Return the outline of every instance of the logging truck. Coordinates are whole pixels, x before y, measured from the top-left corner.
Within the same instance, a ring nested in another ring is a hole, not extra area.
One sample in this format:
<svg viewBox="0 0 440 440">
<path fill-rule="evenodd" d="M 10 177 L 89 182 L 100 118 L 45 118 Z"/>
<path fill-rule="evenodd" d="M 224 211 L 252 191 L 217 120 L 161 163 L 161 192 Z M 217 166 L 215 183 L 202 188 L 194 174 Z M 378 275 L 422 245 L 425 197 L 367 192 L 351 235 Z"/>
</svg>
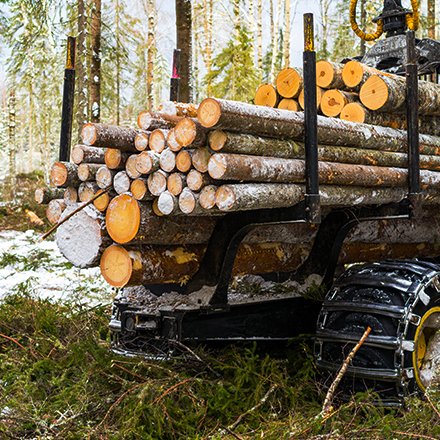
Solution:
<svg viewBox="0 0 440 440">
<path fill-rule="evenodd" d="M 139 114 L 137 129 L 96 123 L 84 124 L 81 143 L 70 150 L 73 93 L 72 52 L 68 57 L 65 79 L 60 158 L 51 168 L 52 189 L 37 190 L 36 201 L 48 204 L 47 215 L 56 230 L 56 240 L 62 254 L 77 267 L 99 266 L 104 279 L 118 291 L 110 324 L 115 351 L 166 358 L 186 352 L 184 347 L 196 343 L 247 341 L 285 342 L 301 334 L 313 334 L 316 363 L 323 372 L 336 372 L 365 332 L 369 333 L 347 370 L 341 386 L 346 390 L 376 389 L 383 405 L 401 405 L 407 395 L 422 392 L 440 381 L 440 84 L 440 42 L 414 38 L 418 22 L 417 1 L 412 1 L 412 11 L 403 8 L 400 1 L 385 1 L 375 34 L 367 34 L 356 24 L 356 0 L 351 0 L 350 13 L 353 31 L 364 40 L 373 40 L 386 33 L 364 56 L 337 63 L 316 59 L 313 37 L 313 14 L 304 14 L 304 69 L 285 68 L 277 75 L 276 84 L 263 84 L 257 89 L 253 104 L 207 97 L 198 105 L 179 101 L 178 51 L 175 55 L 170 102 Z M 291 286 L 285 294 L 250 295 L 231 285 L 234 276 L 254 274 L 272 286 Z M 314 285 L 314 298 L 302 287 Z"/>
</svg>

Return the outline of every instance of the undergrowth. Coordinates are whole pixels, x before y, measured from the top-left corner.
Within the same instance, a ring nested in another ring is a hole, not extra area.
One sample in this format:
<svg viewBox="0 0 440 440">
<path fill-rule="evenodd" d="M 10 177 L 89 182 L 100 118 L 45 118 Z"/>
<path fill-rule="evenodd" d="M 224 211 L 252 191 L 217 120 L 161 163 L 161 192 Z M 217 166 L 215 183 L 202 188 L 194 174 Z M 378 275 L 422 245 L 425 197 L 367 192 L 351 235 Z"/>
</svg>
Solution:
<svg viewBox="0 0 440 440">
<path fill-rule="evenodd" d="M 329 439 L 371 439 L 440 438 L 440 423 L 438 397 L 432 396 L 431 402 L 411 399 L 406 410 L 386 410 L 373 406 L 374 394 L 362 394 L 339 406 L 325 422 L 319 418 L 324 393 L 318 381 L 309 347 L 303 342 L 291 347 L 287 358 L 279 359 L 264 354 L 255 347 L 235 347 L 213 351 L 198 349 L 197 354 L 201 360 L 160 362 L 117 356 L 109 350 L 108 307 L 85 308 L 79 303 L 59 303 L 32 297 L 24 284 L 19 291 L 6 297 L 0 304 L 0 438 L 125 439 Z"/>
</svg>

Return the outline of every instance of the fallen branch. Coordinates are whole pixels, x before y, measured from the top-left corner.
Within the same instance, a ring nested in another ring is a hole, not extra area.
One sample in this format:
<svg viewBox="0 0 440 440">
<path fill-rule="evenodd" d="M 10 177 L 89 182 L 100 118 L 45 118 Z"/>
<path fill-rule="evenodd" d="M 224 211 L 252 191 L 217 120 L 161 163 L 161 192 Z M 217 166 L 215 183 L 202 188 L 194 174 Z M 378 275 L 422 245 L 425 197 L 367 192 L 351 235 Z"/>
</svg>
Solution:
<svg viewBox="0 0 440 440">
<path fill-rule="evenodd" d="M 342 366 L 338 374 L 333 382 L 330 387 L 325 398 L 322 410 L 320 416 L 323 418 L 327 418 L 332 408 L 331 405 L 332 404 L 335 392 L 339 384 L 346 372 L 355 355 L 360 348 L 363 344 L 372 330 L 370 326 L 368 326 L 365 331 L 360 340 L 352 350 L 344 361 Z"/>
<path fill-rule="evenodd" d="M 192 381 L 194 379 L 192 378 L 188 378 L 174 385 L 169 388 L 163 393 L 155 399 L 152 403 L 152 405 L 154 405 L 164 398 L 167 395 L 174 391 L 174 390 L 188 382 Z"/>
<path fill-rule="evenodd" d="M 109 187 L 94 195 L 91 199 L 80 206 L 68 215 L 62 220 L 49 229 L 47 232 L 42 235 L 41 240 L 44 240 L 55 231 L 63 224 L 72 217 L 79 212 L 92 203 L 101 196 L 109 191 L 110 191 L 111 187 Z"/>
<path fill-rule="evenodd" d="M 278 385 L 272 385 L 260 401 L 254 406 L 244 413 L 240 415 L 234 423 L 228 427 L 230 430 L 234 430 L 241 422 L 244 417 L 249 414 L 253 412 L 259 408 L 266 402 L 268 398 L 278 387 Z"/>
</svg>

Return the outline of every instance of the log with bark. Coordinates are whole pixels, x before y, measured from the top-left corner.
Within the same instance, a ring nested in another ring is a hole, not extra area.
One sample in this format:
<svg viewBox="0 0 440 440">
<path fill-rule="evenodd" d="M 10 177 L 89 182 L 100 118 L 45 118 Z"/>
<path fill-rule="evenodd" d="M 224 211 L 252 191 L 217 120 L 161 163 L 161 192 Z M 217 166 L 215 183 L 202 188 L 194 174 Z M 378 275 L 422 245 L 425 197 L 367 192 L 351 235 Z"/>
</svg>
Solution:
<svg viewBox="0 0 440 440">
<path fill-rule="evenodd" d="M 192 164 L 192 158 L 193 150 L 181 150 L 176 156 L 176 166 L 177 170 L 183 173 L 187 173 L 191 168 Z"/>
<path fill-rule="evenodd" d="M 46 187 L 44 188 L 37 188 L 35 191 L 34 198 L 37 204 L 48 204 L 51 200 L 56 199 L 62 198 L 64 195 L 64 190 L 61 188 L 54 188 Z"/>
<path fill-rule="evenodd" d="M 147 181 L 148 188 L 151 194 L 155 196 L 158 196 L 167 189 L 167 184 L 168 174 L 162 170 L 158 170 L 153 173 L 149 174 Z"/>
<path fill-rule="evenodd" d="M 170 129 L 167 136 L 166 143 L 167 147 L 171 149 L 172 151 L 176 153 L 180 151 L 183 147 L 177 140 L 176 137 L 175 128 L 171 128 L 173 129 Z"/>
<path fill-rule="evenodd" d="M 235 132 L 282 138 L 282 137 L 300 140 L 304 140 L 304 114 L 299 112 L 290 112 L 233 101 L 207 98 L 199 106 L 198 119 L 203 126 L 210 128 L 221 128 Z M 331 145 L 348 145 L 352 147 L 369 148 L 393 151 L 400 151 L 407 148 L 407 135 L 406 131 L 383 127 L 353 123 L 337 119 L 318 116 L 318 139 L 320 143 Z M 440 137 L 423 134 L 419 136 L 420 148 L 421 153 L 440 155 Z"/>
<path fill-rule="evenodd" d="M 324 90 L 318 86 L 316 88 L 317 108 L 319 112 L 320 108 L 320 104 L 322 97 L 323 92 L 324 94 Z M 304 99 L 304 91 L 303 89 L 299 95 L 298 100 L 298 101 L 300 108 L 303 109 L 305 108 Z"/>
<path fill-rule="evenodd" d="M 105 151 L 103 148 L 99 148 L 85 145 L 79 145 L 74 146 L 72 150 L 71 155 L 72 162 L 78 165 L 82 163 L 87 163 L 104 164 Z"/>
<path fill-rule="evenodd" d="M 176 167 L 176 154 L 169 148 L 165 148 L 160 155 L 159 161 L 160 167 L 164 172 L 170 173 L 174 171 Z"/>
<path fill-rule="evenodd" d="M 140 152 L 145 150 L 148 148 L 149 142 L 149 138 L 150 132 L 141 132 L 136 135 L 135 140 L 135 146 L 136 150 Z"/>
<path fill-rule="evenodd" d="M 94 200 L 93 203 L 94 207 L 99 211 L 103 213 L 105 212 L 112 198 L 116 196 L 116 193 L 112 192 L 105 192 L 101 189 L 95 194 L 102 193 L 102 195 Z"/>
<path fill-rule="evenodd" d="M 203 187 L 201 191 L 200 190 L 199 202 L 201 207 L 206 210 L 210 210 L 214 208 L 216 205 L 216 200 L 215 198 L 216 192 L 218 188 L 216 185 L 208 185 L 204 187 Z"/>
<path fill-rule="evenodd" d="M 78 176 L 78 166 L 70 162 L 55 162 L 52 166 L 50 172 L 50 182 L 55 186 L 64 188 L 69 186 L 73 186 L 77 187 L 80 183 Z"/>
<path fill-rule="evenodd" d="M 215 179 L 256 182 L 273 182 L 286 183 L 303 182 L 305 178 L 305 161 L 297 159 L 285 159 L 270 157 L 217 153 L 210 158 L 208 169 L 210 176 Z M 322 184 L 361 186 L 373 186 L 398 187 L 407 185 L 407 169 L 400 168 L 371 166 L 326 162 L 320 161 L 318 165 L 319 179 Z M 421 188 L 440 189 L 440 173 L 421 169 L 420 176 Z"/>
<path fill-rule="evenodd" d="M 197 192 L 201 190 L 204 186 L 210 185 L 213 181 L 207 173 L 202 173 L 196 170 L 197 169 L 192 169 L 188 174 L 186 179 L 187 187 L 191 190 Z"/>
<path fill-rule="evenodd" d="M 157 203 L 157 208 L 162 215 L 170 215 L 179 211 L 178 198 L 167 190 L 160 194 Z"/>
<path fill-rule="evenodd" d="M 342 79 L 346 87 L 351 90 L 358 91 L 360 90 L 360 88 L 370 76 L 375 75 L 389 76 L 393 77 L 395 75 L 385 72 L 379 70 L 355 60 L 350 60 L 343 66 L 342 73 Z"/>
<path fill-rule="evenodd" d="M 182 117 L 196 117 L 198 105 L 191 103 L 185 103 L 169 101 L 161 103 L 158 108 L 158 111 L 170 115 Z"/>
<path fill-rule="evenodd" d="M 88 181 L 92 181 L 96 180 L 96 174 L 99 169 L 103 166 L 102 164 L 88 163 L 81 163 L 78 167 L 77 171 L 79 180 L 83 182 Z"/>
<path fill-rule="evenodd" d="M 169 129 L 175 126 L 175 124 L 183 117 L 160 112 L 156 112 L 144 111 L 139 113 L 137 122 L 140 128 L 146 131 L 152 131 L 156 129 Z"/>
<path fill-rule="evenodd" d="M 316 63 L 316 81 L 318 86 L 324 89 L 343 89 L 345 85 L 342 79 L 342 73 L 343 65 L 339 63 L 336 63 L 324 60 L 321 60 Z"/>
<path fill-rule="evenodd" d="M 83 126 L 81 133 L 81 137 L 84 144 L 97 147 L 114 148 L 124 151 L 135 152 L 136 150 L 134 141 L 136 136 L 140 131 L 131 128 L 97 123 L 88 123 Z"/>
<path fill-rule="evenodd" d="M 372 75 L 361 87 L 359 95 L 361 101 L 364 106 L 371 110 L 375 110 L 395 112 L 404 112 L 406 109 L 406 82 L 404 78 L 378 75 Z M 427 81 L 419 81 L 418 87 L 419 105 L 419 113 L 422 115 L 435 115 L 440 116 L 440 85 Z"/>
</svg>

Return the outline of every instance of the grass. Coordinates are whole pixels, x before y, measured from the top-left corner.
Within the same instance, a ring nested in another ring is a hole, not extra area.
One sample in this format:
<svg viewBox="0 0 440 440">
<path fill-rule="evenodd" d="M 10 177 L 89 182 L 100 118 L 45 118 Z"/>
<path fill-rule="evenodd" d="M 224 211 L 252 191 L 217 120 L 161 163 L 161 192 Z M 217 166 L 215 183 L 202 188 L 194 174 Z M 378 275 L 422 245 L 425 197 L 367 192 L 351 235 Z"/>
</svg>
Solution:
<svg viewBox="0 0 440 440">
<path fill-rule="evenodd" d="M 430 402 L 416 398 L 410 399 L 406 410 L 386 410 L 373 406 L 374 394 L 360 394 L 343 404 L 324 422 L 319 417 L 324 393 L 318 379 L 308 344 L 300 343 L 288 353 L 287 359 L 277 359 L 260 352 L 254 347 L 235 347 L 214 351 L 198 349 L 197 353 L 203 361 L 187 361 L 158 362 L 116 356 L 109 349 L 108 319 L 110 310 L 106 307 L 85 308 L 77 302 L 63 303 L 33 298 L 31 283 L 24 283 L 0 304 L 0 438 L 125 439 L 289 439 L 379 439 L 440 438 L 439 395 L 432 394 Z"/>
</svg>

